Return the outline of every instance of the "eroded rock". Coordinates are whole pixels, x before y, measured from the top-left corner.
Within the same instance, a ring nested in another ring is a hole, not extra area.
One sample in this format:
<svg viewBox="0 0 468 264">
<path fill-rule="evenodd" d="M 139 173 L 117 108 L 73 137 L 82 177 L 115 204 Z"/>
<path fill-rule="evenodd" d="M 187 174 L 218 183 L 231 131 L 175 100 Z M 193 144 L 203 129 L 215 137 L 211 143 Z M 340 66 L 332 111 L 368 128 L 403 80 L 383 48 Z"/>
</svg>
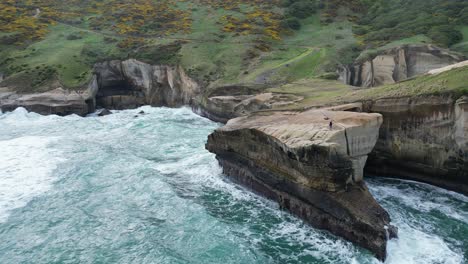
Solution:
<svg viewBox="0 0 468 264">
<path fill-rule="evenodd" d="M 462 55 L 430 45 L 405 45 L 380 52 L 379 54 L 368 60 L 362 61 L 343 67 L 340 73 L 340 78 L 344 83 L 355 86 L 366 87 L 372 87 L 386 84 L 390 84 L 408 79 L 419 75 L 428 73 L 432 70 L 448 66 L 452 64 L 457 63 L 465 59 Z"/>
<path fill-rule="evenodd" d="M 302 218 L 316 227 L 327 230 L 372 251 L 380 259 L 385 259 L 387 238 L 396 235 L 390 224 L 389 215 L 372 197 L 363 181 L 363 169 L 367 158 L 367 154 L 371 152 L 377 140 L 379 128 L 382 122 L 382 116 L 378 114 L 368 114 L 323 110 L 310 110 L 302 113 L 290 112 L 256 113 L 251 115 L 230 120 L 227 124 L 210 135 L 206 146 L 209 151 L 215 153 L 225 173 L 237 181 L 279 203 L 281 207 L 288 210 Z M 333 120 L 333 128 L 329 129 L 329 120 Z"/>
<path fill-rule="evenodd" d="M 194 97 L 200 94 L 201 90 L 200 86 L 186 74 L 182 68 L 178 66 L 156 65 L 151 65 L 132 59 L 124 61 L 112 61 L 96 64 L 94 70 L 97 88 L 96 97 L 96 104 L 100 106 L 115 109 L 121 109 L 136 108 L 143 105 L 162 106 L 176 107 L 184 105 L 190 105 Z"/>
<path fill-rule="evenodd" d="M 29 111 L 30 111 L 45 115 L 52 114 L 63 115 L 76 114 L 84 116 L 88 113 L 88 107 L 82 94 L 80 94 L 74 91 L 70 91 L 59 88 L 44 93 L 24 94 L 18 94 L 5 88 L 0 90 L 0 107 L 3 112 L 12 111 L 19 107 L 23 107 Z"/>
<path fill-rule="evenodd" d="M 274 108 L 293 104 L 304 99 L 298 96 L 288 94 L 266 93 L 260 93 L 255 95 L 213 96 L 208 98 L 204 98 L 202 102 L 199 103 L 195 110 L 201 115 L 202 115 L 216 121 L 225 123 L 230 119 L 250 114 L 257 111 L 273 109 Z"/>
<path fill-rule="evenodd" d="M 379 140 L 371 156 L 367 169 L 368 174 L 391 177 L 397 177 L 430 183 L 445 188 L 463 193 L 468 195 L 468 101 L 466 97 L 458 98 L 451 95 L 433 95 L 429 96 L 406 97 L 382 99 L 367 103 L 365 111 L 381 113 L 384 117 L 384 122 L 380 130 Z"/>
<path fill-rule="evenodd" d="M 97 111 L 97 115 L 100 117 L 110 115 L 113 113 L 107 109 L 103 108 L 105 109 L 100 109 Z"/>
</svg>

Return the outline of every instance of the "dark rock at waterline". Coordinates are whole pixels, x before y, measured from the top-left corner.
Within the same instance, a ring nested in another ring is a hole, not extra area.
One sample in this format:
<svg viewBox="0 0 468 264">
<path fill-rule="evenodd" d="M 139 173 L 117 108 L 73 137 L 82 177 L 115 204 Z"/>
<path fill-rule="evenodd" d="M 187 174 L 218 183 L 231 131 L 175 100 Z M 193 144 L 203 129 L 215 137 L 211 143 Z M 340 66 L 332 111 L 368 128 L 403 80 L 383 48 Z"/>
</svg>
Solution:
<svg viewBox="0 0 468 264">
<path fill-rule="evenodd" d="M 0 107 L 3 112 L 12 111 L 19 107 L 23 107 L 29 111 L 45 115 L 54 114 L 63 116 L 73 114 L 84 116 L 89 113 L 88 111 L 88 107 L 82 95 L 74 91 L 70 91 L 59 88 L 44 93 L 24 94 L 19 94 L 6 88 L 0 88 Z"/>
<path fill-rule="evenodd" d="M 394 177 L 419 181 L 428 183 L 468 195 L 468 97 L 459 97 L 455 95 L 421 95 L 416 97 L 385 98 L 366 103 L 364 108 L 365 112 L 376 112 L 382 114 L 384 119 L 379 135 L 379 139 L 375 148 L 369 156 L 369 161 L 366 167 L 366 172 L 370 175 L 377 175 L 387 177 Z"/>
<path fill-rule="evenodd" d="M 105 109 L 102 109 L 98 110 L 98 116 L 102 117 L 103 116 L 111 115 L 113 113 L 109 110 L 104 108 Z"/>
<path fill-rule="evenodd" d="M 396 236 L 396 229 L 390 225 L 390 217 L 371 195 L 363 181 L 363 170 L 368 156 L 377 141 L 379 128 L 382 123 L 382 116 L 378 114 L 367 114 L 348 112 L 321 110 L 311 110 L 302 113 L 282 112 L 259 113 L 230 120 L 227 125 L 210 134 L 206 148 L 215 154 L 225 173 L 238 182 L 279 203 L 281 207 L 300 217 L 315 227 L 327 230 L 371 251 L 381 260 L 386 259 L 386 247 L 388 239 Z M 334 119 L 334 127 L 330 130 L 328 121 L 324 120 L 324 115 Z"/>
</svg>

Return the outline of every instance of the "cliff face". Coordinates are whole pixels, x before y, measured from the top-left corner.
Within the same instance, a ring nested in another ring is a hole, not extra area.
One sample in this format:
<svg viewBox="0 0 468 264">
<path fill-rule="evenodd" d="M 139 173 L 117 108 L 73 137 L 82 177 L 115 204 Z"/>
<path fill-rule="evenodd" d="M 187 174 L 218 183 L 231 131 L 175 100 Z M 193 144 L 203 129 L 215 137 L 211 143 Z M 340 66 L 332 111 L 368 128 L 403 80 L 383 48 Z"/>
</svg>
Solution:
<svg viewBox="0 0 468 264">
<path fill-rule="evenodd" d="M 96 78 L 97 91 L 95 104 L 104 108 L 118 109 L 134 108 L 142 105 L 163 106 L 175 107 L 185 105 L 189 105 L 194 97 L 200 94 L 201 90 L 198 84 L 185 74 L 184 70 L 180 67 L 176 66 L 156 65 L 151 65 L 135 60 L 132 59 L 124 61 L 111 61 L 102 63 L 95 65 L 94 71 Z"/>
<path fill-rule="evenodd" d="M 47 92 L 34 94 L 18 94 L 5 88 L 0 88 L 0 110 L 5 112 L 8 111 L 12 111 L 19 107 L 23 107 L 30 111 L 42 114 L 46 114 L 68 115 L 73 114 L 84 115 L 88 114 L 88 106 L 81 94 L 73 91 L 68 91 L 58 88 Z"/>
<path fill-rule="evenodd" d="M 426 182 L 463 193 L 468 194 L 468 101 L 466 97 L 458 99 L 451 96 L 422 96 L 418 97 L 390 99 L 383 99 L 368 103 L 365 111 L 381 113 L 385 117 L 375 149 L 370 156 L 367 172 L 381 176 L 399 177 Z"/>
<path fill-rule="evenodd" d="M 383 51 L 378 55 L 368 60 L 343 67 L 340 73 L 340 80 L 349 85 L 364 87 L 372 87 L 386 84 L 390 84 L 408 79 L 418 75 L 425 74 L 432 70 L 444 67 L 464 60 L 464 57 L 458 54 L 441 49 L 431 45 L 407 45 Z"/>
<path fill-rule="evenodd" d="M 379 114 L 367 114 L 321 110 L 312 110 L 301 113 L 281 112 L 264 114 L 259 113 L 230 120 L 227 125 L 215 131 L 208 139 L 207 149 L 215 153 L 226 174 L 252 189 L 279 203 L 281 207 L 288 210 L 309 222 L 316 227 L 328 230 L 372 251 L 380 259 L 386 259 L 386 243 L 389 235 L 394 236 L 396 231 L 389 225 L 390 219 L 388 214 L 374 199 L 368 191 L 363 180 L 363 169 L 369 152 L 371 152 L 376 142 L 382 118 Z M 335 121 L 333 129 L 329 129 L 327 117 Z"/>
<path fill-rule="evenodd" d="M 259 93 L 261 94 L 233 95 L 227 95 L 206 97 L 200 98 L 202 101 L 197 102 L 194 108 L 197 113 L 210 119 L 219 122 L 225 123 L 230 119 L 250 114 L 257 111 L 270 109 L 281 106 L 290 105 L 302 100 L 303 98 L 298 96 L 287 94 Z"/>
<path fill-rule="evenodd" d="M 94 68 L 94 74 L 86 90 L 82 91 L 69 91 L 59 88 L 47 92 L 39 93 L 20 94 L 7 87 L 0 87 L 0 107 L 2 111 L 11 111 L 18 107 L 22 107 L 41 114 L 52 114 L 65 115 L 72 114 L 85 115 L 94 111 L 98 107 L 113 109 L 123 109 L 134 108 L 144 105 L 176 107 L 187 105 L 191 105 L 194 97 L 201 94 L 201 88 L 196 82 L 186 75 L 183 69 L 177 66 L 157 65 L 151 65 L 133 59 L 124 61 L 112 61 L 96 64 Z"/>
</svg>

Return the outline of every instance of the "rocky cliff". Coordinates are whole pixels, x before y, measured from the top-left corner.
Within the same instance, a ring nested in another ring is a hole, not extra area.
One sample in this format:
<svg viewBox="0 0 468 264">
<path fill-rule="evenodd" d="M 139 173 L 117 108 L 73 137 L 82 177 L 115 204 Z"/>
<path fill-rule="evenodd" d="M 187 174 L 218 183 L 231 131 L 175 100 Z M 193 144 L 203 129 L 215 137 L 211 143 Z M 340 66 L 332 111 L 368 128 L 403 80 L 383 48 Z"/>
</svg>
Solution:
<svg viewBox="0 0 468 264">
<path fill-rule="evenodd" d="M 73 91 L 69 91 L 59 88 L 44 93 L 26 94 L 19 94 L 6 88 L 0 88 L 0 111 L 12 111 L 19 107 L 23 107 L 30 111 L 42 114 L 47 114 L 68 115 L 72 114 L 87 115 L 89 110 L 84 98 L 80 93 Z"/>
<path fill-rule="evenodd" d="M 288 210 L 309 222 L 316 227 L 328 230 L 372 251 L 380 260 L 386 259 L 386 245 L 389 235 L 394 237 L 395 231 L 390 225 L 389 215 L 374 199 L 368 191 L 363 180 L 363 169 L 367 159 L 367 154 L 371 152 L 377 140 L 379 128 L 382 122 L 382 115 L 322 110 L 310 110 L 302 113 L 285 112 L 259 113 L 230 120 L 227 125 L 215 131 L 208 139 L 207 149 L 215 153 L 226 174 L 252 189 L 279 203 L 281 207 Z M 333 129 L 329 129 L 329 119 L 334 121 Z"/>
<path fill-rule="evenodd" d="M 273 108 L 287 105 L 291 105 L 299 101 L 303 100 L 303 97 L 289 94 L 271 93 L 261 93 L 257 94 L 231 95 L 225 95 L 206 97 L 200 97 L 198 102 L 193 107 L 196 113 L 218 122 L 226 123 L 230 119 L 250 114 L 257 111 L 273 109 Z"/>
<path fill-rule="evenodd" d="M 407 45 L 382 51 L 377 55 L 363 61 L 360 60 L 351 65 L 344 66 L 340 72 L 340 80 L 347 84 L 362 87 L 372 87 L 386 84 L 390 84 L 408 79 L 418 75 L 425 74 L 432 70 L 444 67 L 464 60 L 464 56 L 430 45 Z"/>
<path fill-rule="evenodd" d="M 135 60 L 131 59 L 124 61 L 110 61 L 94 65 L 94 71 L 97 88 L 95 104 L 101 107 L 115 109 L 119 109 L 134 108 L 142 105 L 163 106 L 175 107 L 185 105 L 190 105 L 193 98 L 201 93 L 201 88 L 196 82 L 186 75 L 183 69 L 178 66 L 156 65 L 151 65 Z"/>
<path fill-rule="evenodd" d="M 382 99 L 365 103 L 365 111 L 383 114 L 383 123 L 375 150 L 371 153 L 366 171 L 370 174 L 382 176 L 397 177 L 426 182 L 463 193 L 468 195 L 468 101 L 466 97 L 459 98 L 452 94 L 446 95 L 437 95 Z"/>
<path fill-rule="evenodd" d="M 0 107 L 2 111 L 10 111 L 22 106 L 28 110 L 43 114 L 55 114 L 62 115 L 73 114 L 85 115 L 93 111 L 97 108 L 122 109 L 134 108 L 144 105 L 176 107 L 186 105 L 191 105 L 194 97 L 201 94 L 201 87 L 186 74 L 180 66 L 151 65 L 131 59 L 124 61 L 110 61 L 96 64 L 93 71 L 93 76 L 87 88 L 83 90 L 70 91 L 59 88 L 46 92 L 38 93 L 19 94 L 12 88 L 0 86 Z"/>
</svg>

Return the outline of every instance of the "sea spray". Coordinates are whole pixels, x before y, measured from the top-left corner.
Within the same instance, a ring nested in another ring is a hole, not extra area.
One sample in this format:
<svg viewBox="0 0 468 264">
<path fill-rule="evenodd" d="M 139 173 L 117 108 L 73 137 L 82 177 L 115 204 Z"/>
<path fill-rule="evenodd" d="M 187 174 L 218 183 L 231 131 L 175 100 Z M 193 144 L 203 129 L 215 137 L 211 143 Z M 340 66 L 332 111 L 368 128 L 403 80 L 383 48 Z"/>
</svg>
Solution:
<svg viewBox="0 0 468 264">
<path fill-rule="evenodd" d="M 346 263 L 379 263 L 371 254 L 323 231 L 317 230 L 278 208 L 276 204 L 252 193 L 224 177 L 215 157 L 203 149 L 207 136 L 220 125 L 195 115 L 187 108 L 176 109 L 144 107 L 136 110 L 116 111 L 111 115 L 103 117 L 55 116 L 41 116 L 21 109 L 0 115 L 0 142 L 2 163 L 0 185 L 7 176 L 13 179 L 13 184 L 3 186 L 2 194 L 21 190 L 21 195 L 11 195 L 0 226 L 0 263 L 100 262 L 107 263 Z M 390 241 L 388 263 L 465 263 L 468 256 L 468 205 L 466 197 L 423 184 L 388 179 L 372 179 L 367 182 L 373 194 L 390 213 L 394 222 L 399 228 L 400 239 Z M 137 114 L 143 110 L 145 115 Z"/>
</svg>

